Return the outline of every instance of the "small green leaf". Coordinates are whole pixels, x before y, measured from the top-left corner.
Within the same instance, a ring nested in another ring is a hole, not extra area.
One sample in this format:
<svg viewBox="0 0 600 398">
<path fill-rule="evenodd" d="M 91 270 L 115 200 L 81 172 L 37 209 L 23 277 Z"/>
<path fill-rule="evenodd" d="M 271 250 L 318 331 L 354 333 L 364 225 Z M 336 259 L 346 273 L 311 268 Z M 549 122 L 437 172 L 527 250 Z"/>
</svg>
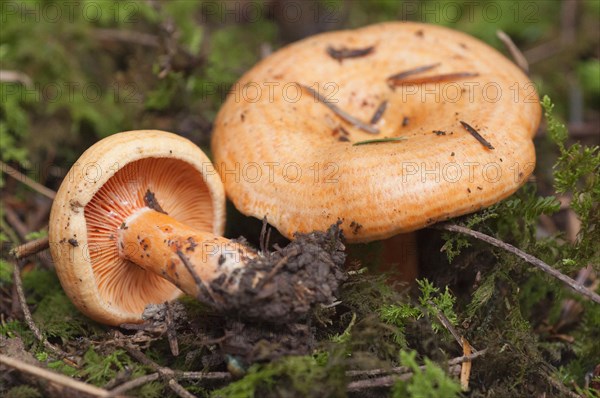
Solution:
<svg viewBox="0 0 600 398">
<path fill-rule="evenodd" d="M 398 142 L 407 140 L 406 138 L 402 137 L 387 137 L 385 138 L 368 140 L 356 142 L 351 145 L 354 146 L 358 146 L 372 144 L 384 143 L 393 142 Z"/>
</svg>

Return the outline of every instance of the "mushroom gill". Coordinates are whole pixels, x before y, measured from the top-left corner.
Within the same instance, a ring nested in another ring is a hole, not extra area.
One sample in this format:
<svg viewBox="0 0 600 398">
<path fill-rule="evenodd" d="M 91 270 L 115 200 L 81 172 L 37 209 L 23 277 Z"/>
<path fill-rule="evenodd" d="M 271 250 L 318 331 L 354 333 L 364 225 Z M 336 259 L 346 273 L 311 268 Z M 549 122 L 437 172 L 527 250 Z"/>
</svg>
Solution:
<svg viewBox="0 0 600 398">
<path fill-rule="evenodd" d="M 117 231 L 122 225 L 125 219 L 136 210 L 147 206 L 147 192 L 152 193 L 160 207 L 170 216 L 198 230 L 212 231 L 214 218 L 210 193 L 201 175 L 194 167 L 178 159 L 155 158 L 147 158 L 127 164 L 104 184 L 85 207 L 90 260 L 100 295 L 107 304 L 128 312 L 141 312 L 147 303 L 156 303 L 164 301 L 165 297 L 175 297 L 180 294 L 179 290 L 172 284 L 158 275 L 148 272 L 137 265 L 120 257 L 117 245 Z"/>
</svg>

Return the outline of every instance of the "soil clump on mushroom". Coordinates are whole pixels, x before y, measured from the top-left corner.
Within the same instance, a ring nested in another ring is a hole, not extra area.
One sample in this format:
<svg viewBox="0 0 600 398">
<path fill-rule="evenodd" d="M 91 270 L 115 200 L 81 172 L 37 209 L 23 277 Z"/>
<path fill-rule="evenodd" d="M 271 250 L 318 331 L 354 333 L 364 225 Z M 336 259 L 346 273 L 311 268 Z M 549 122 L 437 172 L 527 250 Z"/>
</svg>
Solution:
<svg viewBox="0 0 600 398">
<path fill-rule="evenodd" d="M 222 346 L 223 353 L 241 358 L 247 363 L 274 359 L 283 355 L 303 355 L 309 353 L 315 346 L 316 340 L 311 326 L 310 311 L 316 304 L 329 304 L 335 302 L 338 289 L 346 278 L 346 273 L 341 270 L 346 258 L 342 241 L 342 234 L 338 223 L 331 226 L 327 231 L 296 235 L 295 239 L 287 246 L 251 260 L 241 280 L 239 289 L 235 295 L 229 295 L 226 305 L 228 314 L 225 329 L 233 333 L 233 337 L 225 341 Z M 257 272 L 269 275 L 256 287 L 252 285 Z M 214 291 L 218 291 L 218 284 L 215 280 L 211 285 Z"/>
<path fill-rule="evenodd" d="M 325 232 L 316 231 L 308 234 L 297 234 L 292 242 L 285 247 L 256 257 L 247 264 L 240 279 L 238 291 L 232 294 L 221 288 L 224 278 L 220 278 L 211 282 L 210 287 L 213 293 L 221 299 L 216 308 L 228 313 L 245 318 L 278 324 L 284 324 L 305 318 L 314 304 L 332 304 L 339 286 L 345 279 L 345 274 L 342 269 L 346 256 L 344 252 L 345 247 L 342 242 L 342 233 L 338 224 L 333 225 Z M 259 278 L 259 275 L 267 275 Z"/>
</svg>

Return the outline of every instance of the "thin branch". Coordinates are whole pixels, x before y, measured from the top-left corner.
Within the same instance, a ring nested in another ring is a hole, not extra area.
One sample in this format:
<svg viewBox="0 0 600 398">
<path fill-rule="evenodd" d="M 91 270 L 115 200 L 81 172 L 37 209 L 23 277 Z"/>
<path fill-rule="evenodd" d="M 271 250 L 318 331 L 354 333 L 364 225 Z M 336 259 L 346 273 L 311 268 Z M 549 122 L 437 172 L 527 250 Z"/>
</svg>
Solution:
<svg viewBox="0 0 600 398">
<path fill-rule="evenodd" d="M 529 65 L 538 63 L 556 55 L 563 51 L 563 47 L 560 39 L 556 38 L 551 40 L 524 51 L 524 55 L 528 61 Z"/>
<path fill-rule="evenodd" d="M 174 379 L 169 379 L 168 384 L 169 387 L 179 396 L 183 398 L 196 398 L 196 396 L 187 391 L 185 388 Z"/>
<path fill-rule="evenodd" d="M 344 47 L 337 49 L 329 45 L 326 50 L 327 54 L 332 58 L 336 60 L 341 63 L 344 59 L 351 58 L 363 57 L 371 54 L 374 50 L 376 46 L 370 46 L 365 48 L 351 49 Z"/>
<path fill-rule="evenodd" d="M 193 265 L 192 265 L 187 257 L 183 254 L 181 250 L 178 249 L 176 253 L 190 274 L 193 278 L 195 283 L 199 286 L 204 285 L 203 281 L 195 270 Z"/>
<path fill-rule="evenodd" d="M 307 91 L 317 100 L 322 103 L 326 106 L 339 117 L 359 129 L 371 134 L 379 134 L 379 130 L 375 127 L 364 123 L 360 120 L 342 110 L 318 92 L 307 86 L 299 83 L 296 83 L 298 86 Z"/>
<path fill-rule="evenodd" d="M 369 379 L 364 379 L 348 383 L 347 388 L 347 392 L 355 392 L 371 388 L 377 388 L 390 387 L 394 385 L 398 380 L 406 380 L 412 377 L 412 372 L 408 372 L 398 376 L 397 375 L 391 376 L 392 375 Z"/>
<path fill-rule="evenodd" d="M 281 258 L 269 272 L 269 273 L 258 282 L 256 289 L 261 290 L 267 282 L 271 280 L 281 269 L 289 260 L 292 257 L 296 256 L 301 253 L 295 248 L 288 253 L 288 254 Z"/>
<path fill-rule="evenodd" d="M 99 397 L 109 397 L 109 391 L 82 382 L 58 373 L 52 372 L 43 368 L 31 365 L 14 358 L 0 354 L 0 364 L 3 364 L 21 372 L 30 374 L 36 377 L 41 378 L 50 382 L 55 383 L 88 396 Z"/>
<path fill-rule="evenodd" d="M 26 74 L 22 72 L 18 71 L 10 70 L 0 70 L 0 82 L 13 82 L 20 83 L 27 87 L 32 87 L 33 83 L 32 79 Z"/>
<path fill-rule="evenodd" d="M 549 375 L 543 373 L 543 377 L 556 389 L 566 396 L 572 398 L 581 398 L 581 395 L 578 394 L 572 391 L 565 386 L 559 381 L 555 379 Z"/>
<path fill-rule="evenodd" d="M 170 348 L 171 352 L 173 356 L 179 356 L 179 348 L 176 329 L 174 324 L 173 311 L 168 301 L 165 301 L 165 311 L 166 315 L 165 320 L 167 331 L 167 335 Z"/>
<path fill-rule="evenodd" d="M 260 251 L 262 254 L 266 254 L 268 249 L 268 245 L 266 241 L 266 235 L 268 224 L 267 220 L 267 216 L 265 215 L 262 220 L 262 224 L 260 236 L 259 240 L 260 244 Z"/>
<path fill-rule="evenodd" d="M 463 347 L 462 337 L 454 327 L 451 322 L 439 308 L 435 304 L 435 303 L 429 299 L 428 304 L 435 309 L 436 316 L 440 322 L 452 335 L 461 347 Z"/>
<path fill-rule="evenodd" d="M 13 277 L 13 281 L 16 288 L 17 294 L 24 317 L 27 324 L 37 339 L 43 344 L 45 348 L 52 352 L 60 358 L 69 358 L 70 355 L 59 348 L 48 342 L 34 322 L 30 311 L 27 305 L 21 278 L 21 269 L 20 264 L 14 264 Z"/>
<path fill-rule="evenodd" d="M 428 71 L 437 67 L 441 65 L 441 63 L 437 63 L 418 67 L 412 69 L 397 73 L 388 77 L 387 79 L 388 83 L 397 81 L 402 80 L 410 76 Z"/>
<path fill-rule="evenodd" d="M 49 247 L 49 242 L 47 237 L 44 238 L 36 239 L 14 247 L 10 250 L 9 254 L 18 260 L 36 254 L 45 250 Z M 6 217 L 9 224 L 14 227 L 22 222 L 10 207 L 6 207 Z M 54 269 L 54 265 L 49 256 L 45 255 L 41 255 L 36 258 L 47 268 L 53 270 Z M 21 226 L 26 230 L 22 231 L 17 231 L 19 238 L 24 239 L 28 232 L 28 229 L 23 225 Z"/>
<path fill-rule="evenodd" d="M 462 363 L 460 371 L 460 381 L 461 387 L 463 391 L 469 391 L 469 380 L 471 372 L 472 366 L 472 362 L 469 360 Z M 463 355 L 467 356 L 471 355 L 473 347 L 470 344 L 463 336 L 461 339 L 463 351 Z"/>
<path fill-rule="evenodd" d="M 495 148 L 482 136 L 480 134 L 477 130 L 467 123 L 463 121 L 460 121 L 460 122 L 464 129 L 468 132 L 484 146 L 490 150 L 494 150 Z"/>
<path fill-rule="evenodd" d="M 134 358 L 139 362 L 146 366 L 147 366 L 160 373 L 163 372 L 164 374 L 164 369 L 160 368 L 162 367 L 149 358 L 135 346 L 127 342 L 120 345 Z M 175 371 L 170 371 L 173 373 Z"/>
<path fill-rule="evenodd" d="M 175 377 L 176 372 L 170 368 L 162 367 L 150 359 L 136 347 L 128 343 L 122 345 L 123 348 L 134 358 L 144 365 L 148 366 L 158 373 L 161 378 L 166 381 L 171 390 L 182 398 L 196 398 L 193 394 L 189 393 L 185 388 L 178 383 Z"/>
<path fill-rule="evenodd" d="M 413 372 L 406 367 L 397 367 L 387 371 L 387 373 L 397 373 L 393 375 L 388 375 L 376 378 L 364 379 L 351 382 L 347 385 L 347 392 L 355 392 L 371 388 L 378 388 L 391 387 L 399 380 L 408 380 L 413 376 Z M 488 350 L 482 350 L 467 356 L 455 358 L 447 363 L 448 367 L 460 364 L 464 362 L 468 362 L 477 357 L 485 354 Z M 374 373 L 378 370 L 363 371 L 362 375 L 366 375 L 371 376 L 379 374 L 385 374 L 386 370 L 380 369 L 381 373 Z M 425 365 L 419 366 L 421 370 L 425 369 Z M 350 372 L 346 372 L 347 377 Z M 355 376 L 358 372 L 354 371 Z"/>
<path fill-rule="evenodd" d="M 176 376 L 179 379 L 202 380 L 229 381 L 232 377 L 231 373 L 227 372 L 211 372 L 207 373 L 203 372 L 196 372 L 190 371 L 188 372 L 177 373 Z"/>
<path fill-rule="evenodd" d="M 430 83 L 440 83 L 450 81 L 452 82 L 458 79 L 462 79 L 472 77 L 476 77 L 480 75 L 475 72 L 457 72 L 453 73 L 442 74 L 430 76 L 420 77 L 416 77 L 411 79 L 401 80 L 388 80 L 388 85 L 392 88 L 400 86 L 413 85 L 420 85 Z"/>
<path fill-rule="evenodd" d="M 370 121 L 370 124 L 375 124 L 379 122 L 385 112 L 386 109 L 389 101 L 385 100 L 380 103 L 380 104 L 373 115 Z"/>
<path fill-rule="evenodd" d="M 501 30 L 497 30 L 496 35 L 502 42 L 505 46 L 511 55 L 516 64 L 526 73 L 529 73 L 529 65 L 527 60 L 523 54 L 518 47 L 517 47 L 508 34 Z"/>
<path fill-rule="evenodd" d="M 16 211 L 9 206 L 4 206 L 4 216 L 9 225 L 11 226 L 21 240 L 25 240 L 28 230 L 27 226 L 22 222 L 19 216 Z"/>
<path fill-rule="evenodd" d="M 40 252 L 49 248 L 49 237 L 44 237 L 24 243 L 11 249 L 10 253 L 15 259 L 19 260 L 29 256 Z"/>
<path fill-rule="evenodd" d="M 448 361 L 448 366 L 451 366 L 461 364 L 465 362 L 470 361 L 474 359 L 484 355 L 488 352 L 487 348 L 475 352 L 475 353 L 468 355 L 454 358 L 454 359 Z"/>
<path fill-rule="evenodd" d="M 109 391 L 108 396 L 110 397 L 114 397 L 122 395 L 126 392 L 156 380 L 160 377 L 159 373 L 154 373 L 139 377 L 124 383 L 117 387 Z"/>
<path fill-rule="evenodd" d="M 227 372 L 211 372 L 207 373 L 201 372 L 174 372 L 173 378 L 181 380 L 181 379 L 196 380 L 223 381 L 227 381 L 231 380 L 231 374 Z M 109 397 L 115 397 L 123 394 L 128 391 L 139 387 L 143 385 L 156 380 L 160 378 L 160 374 L 156 372 L 148 375 L 142 376 L 129 381 L 109 391 Z"/>
<path fill-rule="evenodd" d="M 22 183 L 28 186 L 37 192 L 49 198 L 50 199 L 54 199 L 56 195 L 56 192 L 35 181 L 2 161 L 0 161 L 0 167 L 3 172 Z"/>
<path fill-rule="evenodd" d="M 441 224 L 433 228 L 465 234 L 485 242 L 514 254 L 548 274 L 564 283 L 576 292 L 590 299 L 596 303 L 600 304 L 600 295 L 588 289 L 571 278 L 563 274 L 541 260 L 509 244 L 482 233 L 465 227 L 453 224 Z"/>
<path fill-rule="evenodd" d="M 197 300 L 203 303 L 214 307 L 218 306 L 218 302 L 214 297 L 210 289 L 202 280 L 196 271 L 193 264 L 191 264 L 190 260 L 183 253 L 179 248 L 176 253 L 185 267 L 192 277 L 198 288 Z"/>
<path fill-rule="evenodd" d="M 132 367 L 126 366 L 120 370 L 107 382 L 103 384 L 102 388 L 109 390 L 109 391 L 131 379 L 133 371 Z"/>
<path fill-rule="evenodd" d="M 387 374 L 402 374 L 411 373 L 409 368 L 404 366 L 401 366 L 388 369 L 377 369 L 365 370 L 347 371 L 345 375 L 348 377 L 375 376 Z M 464 363 L 465 362 L 470 361 L 486 354 L 488 350 L 484 349 L 471 354 L 472 355 L 457 357 L 452 359 L 447 362 L 448 367 Z M 419 368 L 423 369 L 426 367 L 422 366 Z"/>
<path fill-rule="evenodd" d="M 92 31 L 93 36 L 100 41 L 117 41 L 150 47 L 160 47 L 160 41 L 157 36 L 141 32 L 119 29 L 107 29 L 97 28 Z"/>
</svg>

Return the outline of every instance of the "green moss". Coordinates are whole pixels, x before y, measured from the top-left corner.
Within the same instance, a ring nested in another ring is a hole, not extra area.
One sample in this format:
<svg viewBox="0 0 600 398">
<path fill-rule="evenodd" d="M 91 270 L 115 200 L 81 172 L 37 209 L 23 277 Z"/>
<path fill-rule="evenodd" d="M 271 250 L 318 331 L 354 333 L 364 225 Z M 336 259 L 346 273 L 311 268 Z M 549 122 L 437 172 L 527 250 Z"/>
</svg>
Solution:
<svg viewBox="0 0 600 398">
<path fill-rule="evenodd" d="M 130 369 L 133 375 L 142 375 L 141 367 L 128 356 L 123 350 L 117 349 L 111 352 L 105 353 L 99 353 L 93 348 L 89 348 L 83 357 L 83 362 L 82 369 L 78 374 L 86 379 L 90 383 L 100 386 L 105 384 L 116 376 L 118 372 L 123 371 L 126 367 Z"/>
<path fill-rule="evenodd" d="M 135 391 L 131 394 L 141 398 L 159 398 L 163 396 L 163 392 L 164 388 L 163 384 L 159 382 L 152 382 L 144 385 Z"/>
<path fill-rule="evenodd" d="M 35 337 L 29 328 L 23 322 L 16 320 L 10 320 L 0 324 L 0 336 L 7 338 L 11 338 L 20 337 L 26 347 L 30 346 L 36 342 Z"/>
<path fill-rule="evenodd" d="M 379 310 L 379 315 L 382 321 L 396 327 L 396 329 L 393 333 L 393 340 L 400 348 L 407 348 L 407 344 L 405 334 L 405 330 L 407 322 L 418 319 L 421 315 L 421 312 L 416 308 L 408 304 L 383 304 Z"/>
<path fill-rule="evenodd" d="M 597 244 L 600 240 L 600 230 L 597 226 L 600 222 L 600 173 L 600 146 L 583 146 L 577 142 L 567 147 L 568 132 L 564 124 L 559 121 L 553 114 L 554 106 L 549 97 L 545 96 L 542 101 L 542 105 L 548 124 L 548 133 L 551 140 L 558 146 L 559 152 L 558 160 L 554 167 L 554 187 L 558 193 L 568 193 L 572 197 L 571 208 L 577 215 L 581 223 L 581 227 L 576 246 L 573 251 L 573 257 L 581 261 L 596 264 L 596 271 L 600 270 L 600 251 Z"/>
<path fill-rule="evenodd" d="M 38 389 L 30 386 L 24 385 L 14 387 L 6 392 L 5 398 L 42 398 L 43 396 Z"/>
<path fill-rule="evenodd" d="M 13 264 L 8 262 L 3 259 L 0 259 L 0 287 L 10 284 L 12 281 L 13 268 Z"/>
<path fill-rule="evenodd" d="M 457 316 L 454 310 L 455 297 L 450 292 L 447 285 L 443 292 L 426 279 L 417 280 L 421 293 L 419 300 L 419 304 L 424 308 L 423 313 L 424 315 L 428 315 L 432 321 L 432 328 L 435 333 L 445 329 L 437 319 L 437 313 L 440 312 L 445 316 L 452 325 L 457 325 Z"/>
<path fill-rule="evenodd" d="M 60 338 L 64 343 L 85 333 L 86 329 L 94 325 L 90 320 L 82 315 L 74 306 L 65 294 L 61 291 L 56 291 L 45 296 L 39 303 L 33 315 L 33 319 L 40 327 L 48 337 L 55 337 Z"/>
<path fill-rule="evenodd" d="M 307 356 L 290 356 L 265 365 L 253 365 L 242 379 L 234 382 L 223 388 L 212 392 L 211 397 L 245 398 L 258 397 L 274 397 L 287 396 L 320 397 L 326 396 L 330 397 L 343 396 L 344 377 L 342 372 L 318 364 L 314 357 Z"/>
</svg>

